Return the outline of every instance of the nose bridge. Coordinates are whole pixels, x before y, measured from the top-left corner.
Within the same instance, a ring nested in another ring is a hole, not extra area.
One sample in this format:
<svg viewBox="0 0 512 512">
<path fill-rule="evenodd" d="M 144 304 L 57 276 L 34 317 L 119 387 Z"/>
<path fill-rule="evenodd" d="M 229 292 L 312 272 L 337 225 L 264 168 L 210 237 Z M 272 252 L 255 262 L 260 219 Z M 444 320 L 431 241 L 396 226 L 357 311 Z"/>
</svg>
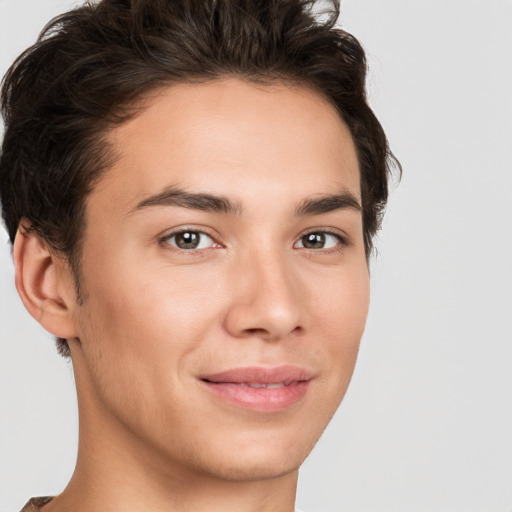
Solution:
<svg viewBox="0 0 512 512">
<path fill-rule="evenodd" d="M 273 304 L 273 310 L 277 313 L 279 309 L 294 310 L 298 302 L 297 283 L 292 277 L 293 269 L 283 253 L 277 250 L 270 250 L 260 255 L 256 255 L 255 260 L 256 267 L 254 274 L 256 280 L 253 292 L 258 299 L 263 297 L 264 303 Z"/>
<path fill-rule="evenodd" d="M 238 336 L 253 336 L 257 335 L 272 339 L 281 338 L 294 331 L 303 328 L 301 314 L 301 305 L 302 299 L 299 280 L 294 276 L 294 270 L 285 253 L 282 249 L 267 246 L 244 256 L 239 263 L 237 273 L 237 282 L 238 292 L 229 313 L 229 326 L 232 333 Z"/>
</svg>

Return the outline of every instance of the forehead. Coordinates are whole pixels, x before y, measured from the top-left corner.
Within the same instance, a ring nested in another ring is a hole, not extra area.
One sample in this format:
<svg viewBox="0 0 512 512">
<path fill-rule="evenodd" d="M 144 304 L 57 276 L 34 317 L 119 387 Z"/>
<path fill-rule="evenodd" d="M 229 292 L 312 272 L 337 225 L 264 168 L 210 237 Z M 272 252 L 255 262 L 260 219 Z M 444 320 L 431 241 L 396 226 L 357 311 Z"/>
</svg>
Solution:
<svg viewBox="0 0 512 512">
<path fill-rule="evenodd" d="M 179 84 L 154 91 L 143 99 L 143 108 L 134 118 L 110 132 L 109 138 L 117 157 L 115 164 L 106 174 L 92 195 L 103 194 L 108 203 L 125 203 L 126 208 L 130 208 L 145 196 L 171 186 L 188 187 L 235 197 L 267 194 L 270 200 L 272 194 L 289 194 L 291 189 L 297 195 L 331 193 L 340 188 L 348 189 L 359 199 L 359 173 L 356 152 L 350 132 L 333 106 L 320 94 L 309 89 L 282 84 L 256 85 L 235 78 L 200 84 Z"/>
</svg>

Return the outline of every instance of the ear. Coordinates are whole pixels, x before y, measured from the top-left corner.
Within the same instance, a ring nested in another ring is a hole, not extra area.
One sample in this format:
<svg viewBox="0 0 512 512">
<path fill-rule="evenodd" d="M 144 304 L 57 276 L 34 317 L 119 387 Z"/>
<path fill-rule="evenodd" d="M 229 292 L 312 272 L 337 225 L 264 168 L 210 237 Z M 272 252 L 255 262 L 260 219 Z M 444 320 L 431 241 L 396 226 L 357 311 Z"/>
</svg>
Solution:
<svg viewBox="0 0 512 512">
<path fill-rule="evenodd" d="M 49 249 L 46 243 L 33 231 L 20 224 L 15 240 L 13 250 L 13 255 L 15 267 L 15 282 L 18 293 L 27 311 L 49 332 L 58 337 L 68 339 L 77 336 L 73 318 L 73 311 L 76 306 L 76 296 L 73 277 L 69 264 L 62 258 Z"/>
</svg>

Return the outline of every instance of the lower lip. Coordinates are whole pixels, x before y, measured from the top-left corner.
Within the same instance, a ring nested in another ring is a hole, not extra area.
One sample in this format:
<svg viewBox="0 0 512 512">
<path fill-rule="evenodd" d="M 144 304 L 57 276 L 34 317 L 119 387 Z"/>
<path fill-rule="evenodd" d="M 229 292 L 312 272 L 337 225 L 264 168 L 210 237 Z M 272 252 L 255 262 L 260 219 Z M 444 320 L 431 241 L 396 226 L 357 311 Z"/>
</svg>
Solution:
<svg viewBox="0 0 512 512">
<path fill-rule="evenodd" d="M 277 388 L 254 388 L 235 383 L 215 383 L 204 381 L 201 382 L 212 392 L 222 399 L 234 405 L 242 408 L 260 412 L 277 412 L 285 410 L 303 399 L 307 391 L 310 381 L 301 381 Z"/>
</svg>

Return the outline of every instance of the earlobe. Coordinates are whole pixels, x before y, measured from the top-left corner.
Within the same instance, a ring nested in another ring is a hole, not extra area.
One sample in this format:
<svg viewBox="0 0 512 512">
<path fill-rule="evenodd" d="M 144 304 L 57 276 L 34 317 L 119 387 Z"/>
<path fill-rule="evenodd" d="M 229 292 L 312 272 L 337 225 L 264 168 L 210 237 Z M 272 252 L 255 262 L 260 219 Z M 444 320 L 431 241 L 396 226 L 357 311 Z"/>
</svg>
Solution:
<svg viewBox="0 0 512 512">
<path fill-rule="evenodd" d="M 15 282 L 18 293 L 27 310 L 47 331 L 56 336 L 67 339 L 77 336 L 72 313 L 76 302 L 74 296 L 74 288 L 72 284 L 72 277 L 62 257 L 57 256 L 36 233 L 20 225 L 14 242 L 13 253 L 15 268 Z"/>
</svg>

